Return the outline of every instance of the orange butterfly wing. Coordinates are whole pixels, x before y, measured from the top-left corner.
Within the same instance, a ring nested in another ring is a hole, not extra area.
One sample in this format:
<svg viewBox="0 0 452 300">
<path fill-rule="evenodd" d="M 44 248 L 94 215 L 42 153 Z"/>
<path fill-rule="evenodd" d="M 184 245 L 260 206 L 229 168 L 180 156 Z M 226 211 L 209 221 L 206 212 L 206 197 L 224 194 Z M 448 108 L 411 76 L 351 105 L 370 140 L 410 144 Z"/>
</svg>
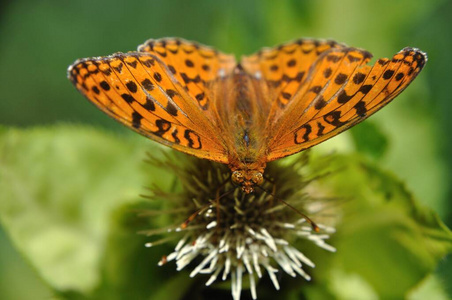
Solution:
<svg viewBox="0 0 452 300">
<path fill-rule="evenodd" d="M 260 77 L 266 81 L 269 91 L 267 100 L 271 108 L 270 114 L 267 123 L 267 127 L 273 123 L 274 119 L 283 110 L 293 97 L 306 77 L 311 67 L 321 54 L 326 51 L 333 48 L 342 48 L 346 46 L 331 40 L 300 39 L 295 41 L 271 48 L 264 48 L 252 55 L 242 57 L 241 63 L 243 67 L 251 76 Z"/>
<path fill-rule="evenodd" d="M 270 86 L 278 86 L 272 98 L 273 103 L 265 131 L 267 140 L 265 148 L 266 160 L 271 161 L 293 154 L 313 146 L 334 136 L 367 118 L 392 100 L 411 83 L 423 67 L 427 59 L 426 54 L 416 49 L 406 48 L 395 55 L 392 59 L 381 59 L 373 66 L 367 65 L 372 55 L 364 50 L 346 47 L 335 43 L 308 40 L 307 44 L 314 44 L 314 54 L 306 60 L 305 52 L 299 50 L 306 41 L 305 40 L 265 50 L 272 55 L 258 54 L 244 60 L 247 71 L 251 74 L 261 73 Z M 293 79 L 295 74 L 299 73 L 298 80 Z"/>
<path fill-rule="evenodd" d="M 207 83 L 215 79 L 218 74 L 230 72 L 235 64 L 234 58 L 208 47 L 181 40 L 170 39 L 152 40 L 139 48 L 140 52 L 118 53 L 111 56 L 77 60 L 68 70 L 68 76 L 80 92 L 107 114 L 139 133 L 156 141 L 185 153 L 223 163 L 228 163 L 228 154 L 211 107 Z"/>
<path fill-rule="evenodd" d="M 138 47 L 138 51 L 143 52 L 150 53 L 158 57 L 168 68 L 176 80 L 180 82 L 189 95 L 196 99 L 200 108 L 212 119 L 216 118 L 214 98 L 212 100 L 214 85 L 218 79 L 230 75 L 236 65 L 235 58 L 231 55 L 224 54 L 213 48 L 207 47 L 194 42 L 189 42 L 182 39 L 169 38 L 155 40 L 151 39 Z"/>
<path fill-rule="evenodd" d="M 427 59 L 426 54 L 416 49 L 405 48 L 391 59 L 381 59 L 373 66 L 366 65 L 371 57 L 370 53 L 330 41 L 304 39 L 272 48 L 265 48 L 253 55 L 243 58 L 238 66 L 233 56 L 224 54 L 212 48 L 183 40 L 170 38 L 148 41 L 139 47 L 138 52 L 118 53 L 111 56 L 78 60 L 68 69 L 68 77 L 87 98 L 110 116 L 143 135 L 180 151 L 203 158 L 227 164 L 238 154 L 235 148 L 243 133 L 237 132 L 241 127 L 231 126 L 242 113 L 263 114 L 262 118 L 252 117 L 253 121 L 259 121 L 251 127 L 260 139 L 258 151 L 261 163 L 284 157 L 308 148 L 334 136 L 365 119 L 388 103 L 409 85 L 422 69 Z M 246 101 L 255 102 L 251 107 L 259 107 L 250 112 L 235 111 L 241 107 L 230 90 L 235 90 L 234 79 L 242 69 L 251 76 L 247 83 L 261 91 Z M 244 157 L 235 157 L 241 161 Z"/>
</svg>

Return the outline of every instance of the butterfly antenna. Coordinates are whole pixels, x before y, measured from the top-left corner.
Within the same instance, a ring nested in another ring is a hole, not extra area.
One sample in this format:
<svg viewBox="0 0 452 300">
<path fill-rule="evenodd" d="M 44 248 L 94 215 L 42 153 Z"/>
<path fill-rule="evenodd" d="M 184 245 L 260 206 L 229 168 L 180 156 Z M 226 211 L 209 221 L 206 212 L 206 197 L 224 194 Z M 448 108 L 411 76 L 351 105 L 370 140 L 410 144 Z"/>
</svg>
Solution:
<svg viewBox="0 0 452 300">
<path fill-rule="evenodd" d="M 320 229 L 316 223 L 310 218 L 305 214 L 301 212 L 293 206 L 291 205 L 287 202 L 275 196 L 274 194 L 259 186 L 255 186 L 258 188 L 272 196 L 273 198 L 282 203 L 300 215 L 310 224 L 312 228 L 315 232 L 319 232 L 320 230 Z"/>
<path fill-rule="evenodd" d="M 188 227 L 189 223 L 193 221 L 196 217 L 207 209 L 213 204 L 211 203 L 207 203 L 207 204 L 203 206 L 197 210 L 184 221 L 180 226 L 181 229 L 185 229 Z M 232 188 L 221 195 L 217 197 L 216 198 L 217 203 L 222 197 L 226 196 L 232 192 L 237 188 L 235 187 Z"/>
</svg>

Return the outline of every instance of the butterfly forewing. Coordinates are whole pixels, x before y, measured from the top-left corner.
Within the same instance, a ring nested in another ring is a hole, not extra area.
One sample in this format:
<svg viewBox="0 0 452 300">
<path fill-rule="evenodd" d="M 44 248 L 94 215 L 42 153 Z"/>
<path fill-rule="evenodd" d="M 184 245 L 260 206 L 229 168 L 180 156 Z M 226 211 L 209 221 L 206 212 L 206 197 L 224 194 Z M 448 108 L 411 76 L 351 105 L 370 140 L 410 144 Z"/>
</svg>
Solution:
<svg viewBox="0 0 452 300">
<path fill-rule="evenodd" d="M 215 97 L 214 90 L 214 84 L 218 78 L 230 76 L 236 64 L 234 57 L 220 52 L 210 47 L 187 41 L 181 39 L 168 38 L 156 40 L 150 39 L 137 49 L 142 52 L 150 53 L 160 58 L 161 61 L 165 63 L 175 79 L 177 79 L 191 96 L 196 100 L 200 108 L 206 112 L 211 118 L 215 117 L 213 97 Z"/>
<path fill-rule="evenodd" d="M 80 60 L 69 68 L 69 78 L 84 95 L 106 113 L 136 131 L 165 145 L 170 146 L 180 151 L 200 157 L 224 163 L 228 163 L 228 158 L 223 141 L 213 120 L 201 110 L 200 101 L 187 92 L 186 88 L 176 79 L 167 65 L 154 55 L 147 53 L 131 52 L 126 54 L 120 53 L 107 57 Z"/>
<path fill-rule="evenodd" d="M 298 90 L 301 83 L 307 74 L 312 65 L 322 53 L 332 48 L 341 48 L 345 46 L 332 41 L 305 39 L 301 39 L 296 41 L 271 48 L 265 48 L 250 56 L 243 57 L 241 63 L 246 71 L 252 75 L 259 77 L 266 81 L 269 86 L 270 90 L 269 100 L 272 102 L 273 110 L 272 114 L 277 113 L 288 104 Z"/>
<path fill-rule="evenodd" d="M 290 134 L 294 129 L 305 124 L 316 117 L 330 111 L 336 107 L 334 99 L 344 90 L 350 78 L 354 78 L 355 70 L 361 65 L 367 62 L 371 56 L 368 52 L 352 48 L 342 48 L 340 49 L 331 49 L 324 52 L 311 67 L 305 79 L 302 81 L 298 90 L 293 96 L 293 100 L 283 109 L 275 122 L 269 125 L 272 127 L 268 130 L 271 134 L 271 140 L 269 140 L 269 147 L 273 147 L 272 143 L 276 140 L 281 140 L 286 135 Z"/>
<path fill-rule="evenodd" d="M 319 96 L 312 98 L 307 98 L 304 93 L 300 99 L 294 98 L 294 106 L 309 107 L 300 111 L 296 109 L 288 110 L 281 119 L 280 124 L 276 123 L 276 135 L 269 137 L 268 152 L 267 160 L 270 161 L 293 154 L 313 146 L 336 135 L 367 118 L 388 103 L 410 84 L 423 67 L 426 60 L 425 54 L 416 49 L 407 48 L 396 54 L 392 59 L 380 59 L 372 66 L 363 65 L 369 58 L 367 52 L 355 49 L 347 50 L 331 50 L 313 66 L 312 75 L 303 85 L 306 91 L 306 86 L 323 86 L 321 93 L 325 93 L 330 86 L 341 85 L 332 96 L 324 97 L 319 105 Z M 346 57 L 337 67 L 328 83 L 322 82 L 321 78 L 325 76 L 325 70 L 331 67 L 331 63 L 325 63 L 330 55 L 339 56 L 342 51 L 347 51 Z M 347 57 L 351 54 L 358 59 L 351 60 Z"/>
</svg>

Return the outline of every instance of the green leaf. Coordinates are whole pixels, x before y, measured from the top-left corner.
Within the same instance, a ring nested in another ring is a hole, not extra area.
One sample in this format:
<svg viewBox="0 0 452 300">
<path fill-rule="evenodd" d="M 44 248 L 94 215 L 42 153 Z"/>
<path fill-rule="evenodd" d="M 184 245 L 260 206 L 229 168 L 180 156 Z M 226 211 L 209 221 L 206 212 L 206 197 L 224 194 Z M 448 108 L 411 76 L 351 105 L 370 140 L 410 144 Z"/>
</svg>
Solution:
<svg viewBox="0 0 452 300">
<path fill-rule="evenodd" d="M 411 289 L 430 273 L 444 256 L 452 252 L 452 233 L 440 220 L 435 212 L 428 208 L 420 206 L 406 189 L 404 184 L 392 175 L 379 169 L 377 165 L 367 160 L 360 159 L 356 156 L 344 155 L 328 160 L 328 167 L 337 170 L 332 177 L 325 179 L 324 187 L 332 189 L 334 195 L 342 195 L 342 199 L 348 199 L 342 206 L 343 215 L 332 243 L 338 250 L 332 270 L 337 269 L 351 277 L 357 276 L 367 284 L 376 295 L 382 298 L 404 298 Z M 338 295 L 350 291 L 345 284 L 337 284 L 338 276 L 332 282 L 333 287 Z M 325 164 L 325 160 L 319 164 Z"/>
<path fill-rule="evenodd" d="M 118 208 L 142 201 L 139 195 L 145 192 L 144 186 L 151 183 L 168 185 L 169 175 L 163 172 L 158 176 L 150 177 L 148 171 L 156 168 L 143 163 L 147 147 L 144 139 L 134 139 L 111 135 L 91 128 L 70 126 L 58 126 L 48 128 L 24 129 L 2 129 L 0 135 L 0 189 L 1 193 L 0 210 L 0 220 L 17 248 L 50 286 L 59 291 L 72 291 L 87 295 L 99 286 L 103 279 L 100 267 L 104 259 L 104 254 L 109 251 L 109 241 L 112 219 Z M 152 144 L 154 150 L 159 152 L 157 144 Z M 138 237 L 133 231 L 132 238 Z"/>
<path fill-rule="evenodd" d="M 352 128 L 350 131 L 354 140 L 358 152 L 369 155 L 371 157 L 377 159 L 381 158 L 385 153 L 388 147 L 388 140 L 385 135 L 381 131 L 380 129 L 375 123 L 367 121 L 369 122 L 364 122 Z"/>
</svg>

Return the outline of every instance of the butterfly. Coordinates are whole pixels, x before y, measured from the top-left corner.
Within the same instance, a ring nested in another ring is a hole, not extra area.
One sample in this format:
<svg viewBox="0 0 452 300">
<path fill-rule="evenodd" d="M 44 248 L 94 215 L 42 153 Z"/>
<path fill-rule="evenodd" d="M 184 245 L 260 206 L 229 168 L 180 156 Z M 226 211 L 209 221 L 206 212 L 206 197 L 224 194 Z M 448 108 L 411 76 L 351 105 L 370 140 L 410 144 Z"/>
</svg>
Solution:
<svg viewBox="0 0 452 300">
<path fill-rule="evenodd" d="M 140 46 L 136 52 L 116 53 L 110 56 L 80 59 L 68 68 L 68 77 L 81 93 L 105 113 L 137 132 L 166 146 L 197 157 L 225 164 L 230 168 L 232 181 L 241 187 L 244 193 L 249 194 L 264 181 L 264 171 L 267 163 L 302 151 L 333 137 L 364 120 L 390 102 L 408 86 L 423 68 L 427 60 L 426 54 L 415 48 L 404 48 L 390 59 L 384 58 L 378 59 L 374 65 L 367 65 L 372 56 L 369 52 L 329 40 L 301 39 L 271 48 L 264 48 L 252 55 L 242 57 L 238 63 L 234 57 L 207 46 L 177 38 L 150 39 Z"/>
</svg>

